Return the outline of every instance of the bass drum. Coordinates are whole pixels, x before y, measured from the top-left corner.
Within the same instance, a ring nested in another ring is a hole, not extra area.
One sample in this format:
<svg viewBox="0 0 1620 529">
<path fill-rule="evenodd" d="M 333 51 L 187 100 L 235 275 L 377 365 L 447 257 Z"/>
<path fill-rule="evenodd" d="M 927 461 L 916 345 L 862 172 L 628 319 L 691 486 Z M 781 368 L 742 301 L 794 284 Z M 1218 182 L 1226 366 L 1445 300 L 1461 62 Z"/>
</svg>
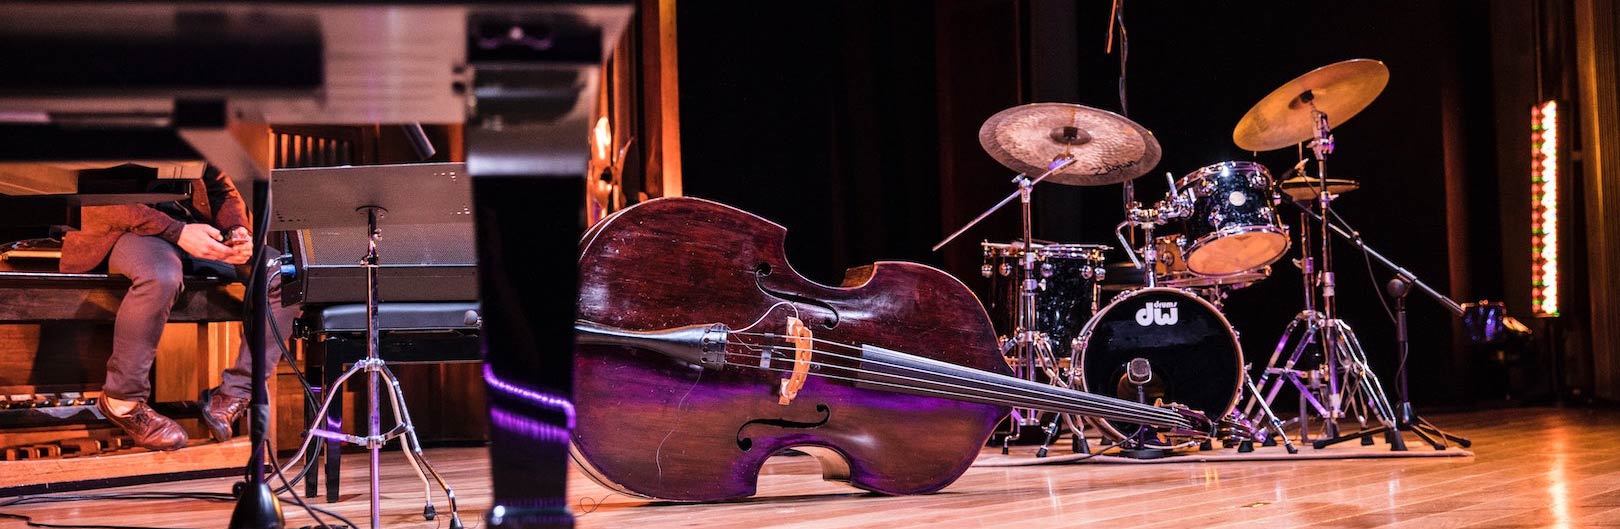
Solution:
<svg viewBox="0 0 1620 529">
<path fill-rule="evenodd" d="M 1211 303 L 1180 289 L 1157 287 L 1134 290 L 1122 294 L 1090 320 L 1074 344 L 1073 356 L 1078 359 L 1079 388 L 1091 393 L 1134 401 L 1138 399 L 1138 389 L 1127 378 L 1126 367 L 1135 358 L 1145 359 L 1150 363 L 1151 377 L 1142 387 L 1146 402 L 1150 404 L 1161 398 L 1165 403 L 1178 403 L 1205 413 L 1212 419 L 1224 417 L 1233 410 L 1241 393 L 1243 378 L 1243 357 L 1237 335 L 1228 321 Z M 1096 420 L 1104 434 L 1117 441 L 1134 435 L 1139 427 L 1134 424 L 1109 420 Z"/>
</svg>

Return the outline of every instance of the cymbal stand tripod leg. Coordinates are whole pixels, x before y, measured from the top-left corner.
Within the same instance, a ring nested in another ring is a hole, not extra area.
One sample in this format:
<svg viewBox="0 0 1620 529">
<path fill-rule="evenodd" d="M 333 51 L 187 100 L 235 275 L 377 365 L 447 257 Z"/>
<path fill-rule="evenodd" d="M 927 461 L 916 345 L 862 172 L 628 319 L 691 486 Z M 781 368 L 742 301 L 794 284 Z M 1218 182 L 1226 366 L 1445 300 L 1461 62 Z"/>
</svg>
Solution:
<svg viewBox="0 0 1620 529">
<path fill-rule="evenodd" d="M 1245 407 L 1245 414 L 1252 416 L 1257 407 L 1273 405 L 1278 395 L 1285 386 L 1292 385 L 1299 393 L 1299 415 L 1289 421 L 1299 423 L 1301 442 L 1310 442 L 1309 416 L 1313 412 L 1324 419 L 1325 423 L 1331 423 L 1332 410 L 1322 401 L 1326 399 L 1321 387 L 1320 368 L 1302 372 L 1296 367 L 1311 344 L 1319 343 L 1321 314 L 1308 310 L 1300 313 L 1287 325 L 1265 368 L 1260 375 L 1260 382 L 1255 385 L 1258 389 L 1250 398 Z M 1293 347 L 1289 356 L 1280 366 L 1276 363 L 1291 342 Z M 1309 374 L 1309 382 L 1301 376 Z"/>
<path fill-rule="evenodd" d="M 1341 367 L 1348 398 L 1361 407 L 1362 416 L 1358 417 L 1362 427 L 1359 431 L 1313 442 L 1312 447 L 1318 449 L 1351 440 L 1357 440 L 1369 445 L 1373 436 L 1383 435 L 1391 446 L 1391 451 L 1407 451 L 1404 441 L 1400 435 L 1396 418 L 1387 396 L 1366 361 L 1366 356 L 1350 327 L 1342 321 L 1332 320 L 1327 323 L 1333 330 L 1332 334 L 1338 341 L 1325 350 L 1333 351 L 1332 356 L 1337 360 L 1335 364 Z M 1374 428 L 1366 428 L 1366 415 L 1374 416 L 1382 425 Z"/>
</svg>

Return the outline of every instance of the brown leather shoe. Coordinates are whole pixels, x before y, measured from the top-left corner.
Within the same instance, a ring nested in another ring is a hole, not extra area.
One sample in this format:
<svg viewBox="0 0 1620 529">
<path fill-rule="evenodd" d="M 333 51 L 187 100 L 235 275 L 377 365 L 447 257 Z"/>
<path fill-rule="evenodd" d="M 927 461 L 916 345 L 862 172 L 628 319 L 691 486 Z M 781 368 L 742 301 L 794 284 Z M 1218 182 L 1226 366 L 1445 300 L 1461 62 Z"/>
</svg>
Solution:
<svg viewBox="0 0 1620 529">
<path fill-rule="evenodd" d="M 97 399 L 97 406 L 103 416 L 126 432 L 137 446 L 153 450 L 172 451 L 184 447 L 188 439 L 188 435 L 180 425 L 171 419 L 158 413 L 143 402 L 138 403 L 126 416 L 115 416 L 108 406 L 105 398 Z"/>
<path fill-rule="evenodd" d="M 202 417 L 210 432 L 211 437 L 218 442 L 224 442 L 232 438 L 232 426 L 244 415 L 249 405 L 249 399 L 229 396 L 215 388 L 203 391 L 199 400 L 202 407 Z"/>
</svg>

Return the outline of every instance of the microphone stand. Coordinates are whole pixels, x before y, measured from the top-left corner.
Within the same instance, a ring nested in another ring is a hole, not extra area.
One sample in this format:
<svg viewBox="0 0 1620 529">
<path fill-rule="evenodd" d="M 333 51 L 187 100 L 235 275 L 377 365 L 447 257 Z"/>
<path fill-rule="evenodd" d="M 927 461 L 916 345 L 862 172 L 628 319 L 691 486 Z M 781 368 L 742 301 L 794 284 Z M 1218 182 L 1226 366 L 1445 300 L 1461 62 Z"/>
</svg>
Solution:
<svg viewBox="0 0 1620 529">
<path fill-rule="evenodd" d="M 253 217 L 251 272 L 245 280 L 247 291 L 244 296 L 247 307 L 247 316 L 244 320 L 245 337 L 252 360 L 251 375 L 250 420 L 251 453 L 246 468 L 246 482 L 239 484 L 240 494 L 229 521 L 228 529 L 280 529 L 285 526 L 285 520 L 277 497 L 267 483 L 265 472 L 265 456 L 268 446 L 269 403 L 266 377 L 269 373 L 264 365 L 267 317 L 269 309 L 266 301 L 268 284 L 266 280 L 267 264 L 262 251 L 266 242 L 268 227 L 268 209 L 270 189 L 268 178 L 255 178 L 252 185 Z"/>
<path fill-rule="evenodd" d="M 1376 434 L 1399 436 L 1402 431 L 1410 431 L 1437 450 L 1445 450 L 1447 440 L 1466 448 L 1472 446 L 1469 439 L 1444 432 L 1417 414 L 1409 400 L 1406 366 L 1409 345 L 1406 321 L 1405 301 L 1408 293 L 1414 287 L 1438 302 L 1456 315 L 1461 316 L 1464 312 L 1463 306 L 1420 280 L 1415 274 L 1368 246 L 1357 231 L 1348 228 L 1349 224 L 1335 214 L 1332 222 L 1298 203 L 1284 200 L 1326 227 L 1328 231 L 1344 239 L 1368 256 L 1396 274 L 1386 287 L 1397 303 L 1397 333 L 1399 360 L 1397 371 L 1397 388 L 1399 401 L 1396 405 L 1396 423 L 1394 431 L 1385 426 L 1315 443 L 1316 448 L 1350 439 L 1367 439 Z"/>
</svg>

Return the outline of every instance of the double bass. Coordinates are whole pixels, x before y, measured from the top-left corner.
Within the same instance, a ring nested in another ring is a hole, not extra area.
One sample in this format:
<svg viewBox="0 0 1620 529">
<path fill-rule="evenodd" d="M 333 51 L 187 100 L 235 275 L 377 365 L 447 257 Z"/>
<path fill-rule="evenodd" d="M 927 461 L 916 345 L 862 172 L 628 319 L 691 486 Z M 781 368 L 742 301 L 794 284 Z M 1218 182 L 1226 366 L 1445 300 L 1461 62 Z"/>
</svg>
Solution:
<svg viewBox="0 0 1620 529">
<path fill-rule="evenodd" d="M 1002 358 L 991 321 L 975 295 L 957 279 L 935 268 L 907 262 L 881 262 L 848 270 L 840 286 L 826 286 L 799 276 L 785 258 L 783 226 L 723 204 L 694 198 L 662 198 L 638 204 L 601 221 L 584 235 L 580 249 L 575 364 L 576 425 L 572 434 L 573 456 L 583 470 L 602 485 L 630 495 L 680 501 L 728 500 L 754 495 L 759 470 L 767 458 L 790 448 L 816 456 L 827 479 L 890 495 L 926 493 L 944 488 L 965 472 L 1011 405 L 1159 426 L 1179 435 L 1212 436 L 1215 427 L 1196 411 L 1147 405 L 1016 379 Z"/>
</svg>

